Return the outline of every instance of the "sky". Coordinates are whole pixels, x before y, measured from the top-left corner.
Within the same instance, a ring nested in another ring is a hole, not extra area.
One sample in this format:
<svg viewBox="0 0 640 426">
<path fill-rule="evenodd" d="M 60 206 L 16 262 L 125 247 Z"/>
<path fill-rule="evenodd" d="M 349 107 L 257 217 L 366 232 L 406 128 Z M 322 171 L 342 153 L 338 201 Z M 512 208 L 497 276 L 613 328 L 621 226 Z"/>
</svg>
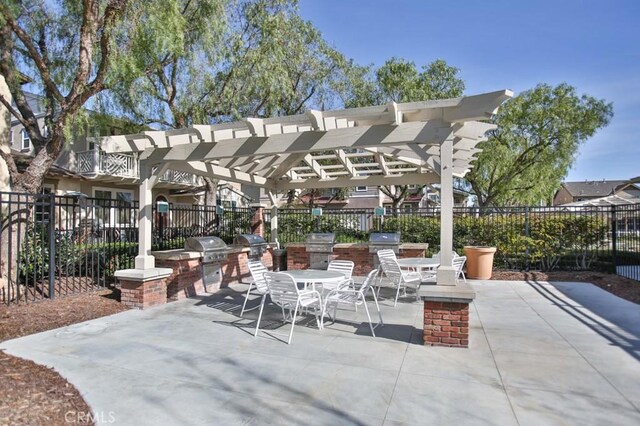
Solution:
<svg viewBox="0 0 640 426">
<path fill-rule="evenodd" d="M 421 66 L 442 58 L 450 65 L 460 68 L 460 75 L 466 84 L 466 95 L 511 88 L 516 93 L 535 87 L 539 83 L 557 84 L 565 82 L 575 86 L 579 94 L 587 94 L 613 103 L 614 116 L 610 123 L 582 145 L 566 180 L 628 179 L 640 175 L 640 54 L 640 0 L 554 0 L 456 0 L 300 0 L 300 14 L 315 25 L 330 44 L 358 63 L 379 66 L 393 56 L 410 60 Z"/>
</svg>

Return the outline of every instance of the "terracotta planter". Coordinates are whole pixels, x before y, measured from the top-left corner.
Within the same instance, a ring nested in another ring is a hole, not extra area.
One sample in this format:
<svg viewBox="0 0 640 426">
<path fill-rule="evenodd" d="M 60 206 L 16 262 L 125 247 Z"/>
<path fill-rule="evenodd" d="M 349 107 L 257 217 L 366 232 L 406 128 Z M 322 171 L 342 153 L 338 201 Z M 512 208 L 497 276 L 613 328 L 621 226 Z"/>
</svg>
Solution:
<svg viewBox="0 0 640 426">
<path fill-rule="evenodd" d="M 467 278 L 489 280 L 492 275 L 492 271 L 494 254 L 496 251 L 496 247 L 470 246 L 465 246 L 464 251 L 467 258 L 466 266 L 467 270 L 466 274 Z"/>
</svg>

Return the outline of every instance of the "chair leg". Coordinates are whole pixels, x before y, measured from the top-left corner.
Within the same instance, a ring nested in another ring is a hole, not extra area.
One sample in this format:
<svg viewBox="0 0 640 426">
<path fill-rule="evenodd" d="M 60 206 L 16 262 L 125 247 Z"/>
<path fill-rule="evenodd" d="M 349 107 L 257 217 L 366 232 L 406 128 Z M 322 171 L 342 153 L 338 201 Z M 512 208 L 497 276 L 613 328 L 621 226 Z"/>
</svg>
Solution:
<svg viewBox="0 0 640 426">
<path fill-rule="evenodd" d="M 370 327 L 372 334 L 373 337 L 375 337 L 375 333 L 374 328 L 372 324 L 371 317 L 369 312 L 368 307 L 365 300 L 363 304 L 367 315 Z"/>
<path fill-rule="evenodd" d="M 384 326 L 384 325 L 379 305 L 375 292 L 373 289 L 371 289 L 372 291 L 375 303 L 379 318 L 379 321 L 380 325 Z M 366 304 L 366 301 L 365 302 Z"/>
<path fill-rule="evenodd" d="M 401 283 L 398 283 L 398 286 L 395 299 L 394 306 L 395 307 L 396 307 L 398 298 L 399 298 L 400 291 L 401 285 Z"/>
<path fill-rule="evenodd" d="M 314 308 L 314 313 L 316 320 L 317 325 L 319 330 L 321 330 L 323 329 L 323 325 L 321 319 L 319 318 L 318 311 L 318 307 Z"/>
<path fill-rule="evenodd" d="M 246 306 L 250 293 L 251 290 L 254 285 L 253 281 L 252 283 L 250 283 L 250 284 L 246 294 L 244 303 L 243 304 L 241 312 L 240 317 L 243 317 L 244 309 L 245 311 Z"/>
<path fill-rule="evenodd" d="M 267 294 L 264 294 L 261 299 L 261 304 L 258 318 L 256 326 L 256 329 L 254 333 L 254 337 L 256 337 L 258 333 L 262 314 Z"/>
<path fill-rule="evenodd" d="M 294 328 L 297 315 L 297 313 L 299 305 L 299 300 L 296 304 L 293 316 L 291 329 L 290 332 L 287 344 L 290 344 L 292 339 L 293 330 Z"/>
<path fill-rule="evenodd" d="M 465 273 L 462 271 L 461 272 L 464 282 L 465 283 L 467 282 Z"/>
</svg>

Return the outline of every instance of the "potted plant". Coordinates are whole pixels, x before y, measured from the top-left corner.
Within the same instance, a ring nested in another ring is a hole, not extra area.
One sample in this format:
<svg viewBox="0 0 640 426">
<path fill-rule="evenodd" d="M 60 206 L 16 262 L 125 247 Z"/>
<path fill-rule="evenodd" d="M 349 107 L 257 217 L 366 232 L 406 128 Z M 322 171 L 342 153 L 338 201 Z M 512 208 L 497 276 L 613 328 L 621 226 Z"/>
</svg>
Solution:
<svg viewBox="0 0 640 426">
<path fill-rule="evenodd" d="M 492 274 L 493 263 L 494 255 L 496 251 L 496 247 L 476 245 L 471 246 L 464 246 L 464 253 L 467 258 L 466 265 L 467 270 L 466 274 L 467 278 L 487 280 L 491 278 Z"/>
</svg>

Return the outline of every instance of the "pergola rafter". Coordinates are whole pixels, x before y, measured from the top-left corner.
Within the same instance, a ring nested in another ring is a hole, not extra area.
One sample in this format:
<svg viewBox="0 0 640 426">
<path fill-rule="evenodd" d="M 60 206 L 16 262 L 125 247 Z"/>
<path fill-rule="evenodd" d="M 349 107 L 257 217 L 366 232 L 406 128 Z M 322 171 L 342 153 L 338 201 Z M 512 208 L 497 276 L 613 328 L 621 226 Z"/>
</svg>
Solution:
<svg viewBox="0 0 640 426">
<path fill-rule="evenodd" d="M 329 111 L 310 111 L 301 115 L 266 118 L 248 118 L 238 122 L 210 125 L 197 125 L 189 128 L 169 131 L 147 131 L 142 134 L 111 137 L 101 145 L 106 152 L 140 152 L 141 168 L 149 173 L 141 176 L 141 190 L 149 191 L 153 185 L 149 184 L 154 168 L 168 168 L 218 179 L 263 187 L 271 194 L 306 188 L 318 188 L 442 183 L 443 199 L 452 188 L 451 183 L 454 176 L 463 176 L 469 171 L 476 156 L 480 151 L 476 147 L 495 126 L 487 122 L 505 100 L 513 96 L 510 91 L 505 90 L 479 95 L 443 100 L 405 103 Z M 150 206 L 144 206 L 140 218 L 141 240 L 138 267 L 145 269 L 154 263 L 149 259 L 150 241 Z M 450 203 L 442 202 L 442 235 L 452 233 Z M 450 265 L 450 253 L 443 247 L 443 269 Z M 448 236 L 441 241 L 445 244 L 452 239 Z"/>
</svg>

